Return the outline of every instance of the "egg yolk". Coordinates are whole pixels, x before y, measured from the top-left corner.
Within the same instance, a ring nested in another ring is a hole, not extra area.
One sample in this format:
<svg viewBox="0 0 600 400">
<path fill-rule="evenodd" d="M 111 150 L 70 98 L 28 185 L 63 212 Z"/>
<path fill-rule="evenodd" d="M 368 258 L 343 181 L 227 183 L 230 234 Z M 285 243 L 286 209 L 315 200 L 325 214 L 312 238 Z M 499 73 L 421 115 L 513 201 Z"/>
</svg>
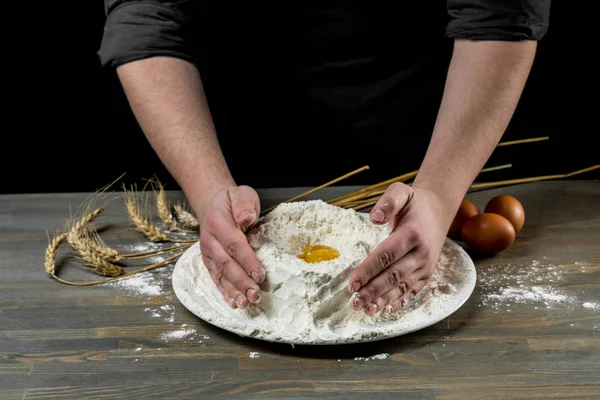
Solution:
<svg viewBox="0 0 600 400">
<path fill-rule="evenodd" d="M 340 256 L 339 251 L 331 247 L 323 245 L 310 245 L 303 248 L 302 253 L 298 255 L 298 258 L 302 259 L 308 263 L 314 263 L 331 260 L 336 258 Z"/>
</svg>

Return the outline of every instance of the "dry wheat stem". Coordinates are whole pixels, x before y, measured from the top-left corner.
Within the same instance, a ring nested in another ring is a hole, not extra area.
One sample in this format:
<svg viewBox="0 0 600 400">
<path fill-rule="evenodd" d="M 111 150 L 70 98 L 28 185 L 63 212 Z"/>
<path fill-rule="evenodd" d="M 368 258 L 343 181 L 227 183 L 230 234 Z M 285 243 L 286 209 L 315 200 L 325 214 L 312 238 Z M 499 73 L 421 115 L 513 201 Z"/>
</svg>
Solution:
<svg viewBox="0 0 600 400">
<path fill-rule="evenodd" d="M 500 147 L 512 145 L 519 144 L 531 143 L 536 142 L 548 140 L 550 138 L 547 136 L 543 137 L 539 137 L 524 139 L 509 141 L 501 142 L 495 147 Z"/>
<path fill-rule="evenodd" d="M 335 205 L 340 207 L 351 208 L 361 204 L 364 200 L 371 199 L 376 196 L 378 197 L 385 193 L 389 185 L 395 182 L 405 182 L 415 177 L 419 170 L 416 170 L 370 186 L 337 198 L 326 201 L 330 204 Z M 482 169 L 480 173 L 495 171 L 512 167 L 512 164 L 505 164 L 498 166 L 490 167 Z"/>
<path fill-rule="evenodd" d="M 563 179 L 578 175 L 600 169 L 600 164 L 593 166 L 587 168 L 563 174 L 540 176 L 522 178 L 493 182 L 475 183 L 471 185 L 470 190 L 481 189 L 486 189 L 498 187 L 524 183 L 528 183 L 540 181 L 558 179 Z"/>
<path fill-rule="evenodd" d="M 182 252 L 168 258 L 164 260 L 134 271 L 117 276 L 102 280 L 98 281 L 88 282 L 76 282 L 68 281 L 58 277 L 56 274 L 52 273 L 51 274 L 54 279 L 61 283 L 70 285 L 75 286 L 92 286 L 107 283 L 115 280 L 120 279 L 161 267 L 168 264 L 172 262 L 181 256 L 184 253 Z"/>
<path fill-rule="evenodd" d="M 164 248 L 151 251 L 136 253 L 126 254 L 122 254 L 119 256 L 123 259 L 126 259 L 130 260 L 146 258 L 151 256 L 155 256 L 175 251 L 177 250 L 186 249 L 192 246 L 192 244 L 183 244 L 185 245 L 173 246 Z"/>
<path fill-rule="evenodd" d="M 358 173 L 369 169 L 368 165 L 364 166 L 332 180 L 326 183 L 293 197 L 284 201 L 284 203 L 292 202 L 315 192 L 321 189 L 336 183 L 342 180 L 352 176 Z M 261 212 L 262 215 L 276 208 L 277 205 L 266 209 Z"/>
<path fill-rule="evenodd" d="M 469 191 L 477 189 L 487 189 L 517 184 L 556 179 L 563 179 L 600 169 L 600 165 L 596 165 L 587 168 L 563 174 L 542 176 L 531 177 L 499 181 L 495 182 L 475 183 L 470 186 Z M 385 191 L 378 191 L 363 195 L 360 199 L 353 199 L 352 202 L 343 202 L 335 203 L 335 205 L 346 208 L 352 208 L 356 210 L 359 210 L 376 204 L 380 197 Z"/>
<path fill-rule="evenodd" d="M 141 211 L 138 206 L 134 191 L 129 191 L 125 189 L 125 194 L 124 198 L 127 212 L 137 231 L 145 235 L 150 240 L 154 242 L 167 242 L 190 243 L 196 242 L 197 240 L 172 238 L 167 235 L 152 223 Z"/>
<path fill-rule="evenodd" d="M 397 182 L 405 182 L 413 178 L 417 175 L 418 170 L 416 170 L 411 172 L 400 175 L 387 180 L 367 187 L 351 193 L 332 199 L 328 200 L 327 203 L 331 204 L 346 200 L 351 198 L 354 199 L 361 198 L 363 195 L 371 193 L 371 192 L 385 188 L 391 184 Z"/>
<path fill-rule="evenodd" d="M 185 209 L 183 205 L 179 204 L 175 204 L 174 208 L 176 215 L 177 220 L 184 226 L 191 229 L 199 229 L 199 222 L 196 217 L 193 216 L 189 211 Z"/>
</svg>

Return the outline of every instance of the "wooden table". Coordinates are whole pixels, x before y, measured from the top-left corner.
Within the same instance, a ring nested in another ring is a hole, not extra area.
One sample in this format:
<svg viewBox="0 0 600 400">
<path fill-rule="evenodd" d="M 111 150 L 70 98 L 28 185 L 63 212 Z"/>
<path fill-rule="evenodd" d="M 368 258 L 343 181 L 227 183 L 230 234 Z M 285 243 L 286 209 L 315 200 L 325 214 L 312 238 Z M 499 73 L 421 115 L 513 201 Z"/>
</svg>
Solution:
<svg viewBox="0 0 600 400">
<path fill-rule="evenodd" d="M 202 322 L 180 305 L 170 286 L 170 265 L 151 274 L 156 292 L 138 294 L 113 286 L 72 287 L 51 279 L 44 270 L 43 255 L 50 234 L 62 228 L 71 208 L 75 210 L 89 194 L 23 195 L 0 196 L 0 397 L 20 399 L 47 398 L 68 399 L 99 398 L 228 398 L 273 399 L 277 398 L 396 399 L 533 399 L 600 398 L 600 198 L 599 181 L 552 181 L 474 193 L 467 196 L 481 208 L 494 194 L 511 194 L 522 200 L 528 216 L 525 225 L 513 247 L 494 257 L 475 260 L 478 271 L 478 285 L 468 302 L 453 315 L 431 327 L 403 337 L 368 344 L 332 347 L 308 347 L 270 344 L 229 334 Z M 115 246 L 147 242 L 129 226 L 118 191 L 97 221 L 108 244 Z M 303 191 L 299 189 L 261 190 L 264 208 Z M 68 262 L 62 267 L 61 278 L 88 279 L 98 277 Z M 338 187 L 316 193 L 327 199 L 354 189 Z M 196 331 L 182 338 L 163 336 L 186 328 Z M 168 193 L 174 199 L 181 198 L 181 193 Z M 383 354 L 382 360 L 366 358 Z"/>
</svg>

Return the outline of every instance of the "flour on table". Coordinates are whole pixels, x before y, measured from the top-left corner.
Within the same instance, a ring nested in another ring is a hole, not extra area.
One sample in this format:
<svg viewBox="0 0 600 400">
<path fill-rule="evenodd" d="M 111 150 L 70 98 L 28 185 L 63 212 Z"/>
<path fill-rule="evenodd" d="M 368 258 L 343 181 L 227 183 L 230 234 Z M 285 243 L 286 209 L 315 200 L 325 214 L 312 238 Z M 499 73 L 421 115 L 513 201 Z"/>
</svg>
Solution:
<svg viewBox="0 0 600 400">
<path fill-rule="evenodd" d="M 196 329 L 187 329 L 183 328 L 181 329 L 165 332 L 158 337 L 164 340 L 178 339 L 182 339 L 190 336 L 196 333 Z"/>
<path fill-rule="evenodd" d="M 381 360 L 385 359 L 389 357 L 389 354 L 387 353 L 380 353 L 382 354 L 378 354 L 368 357 L 355 357 L 354 360 L 357 361 L 364 361 Z"/>
<path fill-rule="evenodd" d="M 224 326 L 241 335 L 261 338 L 268 340 L 297 343 L 369 341 L 403 330 L 408 331 L 441 310 L 453 307 L 455 285 L 463 283 L 466 266 L 466 253 L 453 241 L 446 242 L 433 277 L 417 297 L 395 312 L 385 310 L 373 317 L 353 310 L 349 305 L 351 294 L 347 287 L 352 270 L 391 233 L 388 225 L 375 225 L 369 221 L 368 215 L 328 204 L 320 200 L 283 203 L 266 215 L 248 235 L 249 242 L 266 271 L 266 280 L 261 286 L 261 300 L 245 309 L 230 309 L 210 277 L 199 256 L 194 254 L 181 279 L 193 288 L 193 294 L 210 313 L 205 319 L 219 326 Z M 336 249 L 340 254 L 337 258 L 311 264 L 298 257 L 304 246 L 323 245 Z M 199 253 L 199 247 L 192 248 Z"/>
<path fill-rule="evenodd" d="M 130 277 L 120 278 L 110 282 L 106 285 L 119 289 L 121 289 L 131 294 L 150 296 L 158 296 L 163 294 L 163 289 L 164 281 L 158 278 L 152 272 L 146 272 L 128 276 Z"/>
<path fill-rule="evenodd" d="M 530 263 L 524 264 L 509 264 L 480 266 L 478 270 L 480 290 L 482 294 L 479 306 L 491 307 L 496 314 L 500 311 L 507 312 L 512 312 L 513 305 L 519 304 L 524 305 L 530 305 L 536 310 L 580 307 L 592 311 L 599 309 L 600 303 L 586 302 L 580 299 L 577 292 L 568 292 L 560 288 L 565 276 L 580 272 L 585 274 L 586 266 L 580 262 L 573 263 L 571 268 L 560 265 L 547 264 L 539 260 L 534 260 Z"/>
<path fill-rule="evenodd" d="M 249 357 L 255 359 L 255 358 L 259 358 L 260 357 L 260 353 L 256 352 L 250 352 L 249 355 Z"/>
</svg>

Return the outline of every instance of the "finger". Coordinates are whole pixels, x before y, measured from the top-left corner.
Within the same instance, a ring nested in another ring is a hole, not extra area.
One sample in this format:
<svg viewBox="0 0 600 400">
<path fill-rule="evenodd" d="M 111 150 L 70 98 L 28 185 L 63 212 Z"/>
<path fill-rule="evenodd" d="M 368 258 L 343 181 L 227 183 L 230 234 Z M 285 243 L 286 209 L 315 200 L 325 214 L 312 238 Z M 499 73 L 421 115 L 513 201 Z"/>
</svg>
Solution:
<svg viewBox="0 0 600 400">
<path fill-rule="evenodd" d="M 417 267 L 417 260 L 415 255 L 412 253 L 407 255 L 387 268 L 377 275 L 367 284 L 361 289 L 357 293 L 352 304 L 352 308 L 357 311 L 372 303 L 376 299 L 385 293 L 393 289 L 411 282 L 409 280 Z"/>
<path fill-rule="evenodd" d="M 255 222 L 260 212 L 260 203 L 259 198 L 255 190 L 248 186 L 242 185 L 230 189 L 228 191 L 232 209 L 232 213 L 234 220 L 241 229 L 244 230 L 253 223 Z"/>
<path fill-rule="evenodd" d="M 428 283 L 429 279 L 424 278 L 417 281 L 410 290 L 409 290 L 400 297 L 390 303 L 390 311 L 395 312 L 397 311 L 418 294 L 420 293 L 424 286 Z"/>
<path fill-rule="evenodd" d="M 368 284 L 374 278 L 404 257 L 413 250 L 419 241 L 418 237 L 409 226 L 402 226 L 380 243 L 353 272 L 349 280 L 348 287 L 351 293 L 356 293 Z"/>
<path fill-rule="evenodd" d="M 212 262 L 214 266 L 214 278 L 222 284 L 226 290 L 226 286 L 223 282 L 223 279 L 231 283 L 233 287 L 244 295 L 250 302 L 258 302 L 260 299 L 260 289 L 257 284 L 253 281 L 240 265 L 225 251 L 218 240 L 214 236 L 210 236 L 204 240 L 204 245 L 207 250 L 206 255 Z M 238 299 L 235 300 L 237 304 Z"/>
<path fill-rule="evenodd" d="M 211 259 L 207 256 L 203 254 L 202 257 L 203 262 L 209 273 L 213 281 L 223 297 L 225 301 L 230 307 L 234 309 L 239 307 L 244 308 L 248 305 L 248 300 L 238 291 L 221 275 L 215 275 L 216 269 Z M 227 288 L 224 287 L 224 284 L 229 284 Z"/>
<path fill-rule="evenodd" d="M 413 189 L 409 186 L 402 183 L 397 182 L 391 184 L 375 205 L 370 213 L 370 218 L 373 223 L 378 224 L 386 223 L 392 220 L 394 216 L 398 215 L 400 211 L 412 197 L 413 193 Z"/>
<path fill-rule="evenodd" d="M 418 268 L 411 273 L 409 277 L 402 281 L 392 288 L 375 299 L 364 307 L 364 310 L 367 315 L 373 316 L 384 309 L 393 302 L 398 299 L 401 299 L 407 292 L 411 291 L 417 282 L 423 278 L 423 268 Z"/>
<path fill-rule="evenodd" d="M 231 224 L 227 224 L 227 216 L 220 218 L 215 218 L 215 222 L 210 231 L 220 244 L 220 248 L 224 250 L 241 268 L 247 276 L 251 277 L 254 282 L 260 284 L 264 282 L 266 273 L 261 263 L 256 254 L 250 246 L 244 233 Z"/>
</svg>

